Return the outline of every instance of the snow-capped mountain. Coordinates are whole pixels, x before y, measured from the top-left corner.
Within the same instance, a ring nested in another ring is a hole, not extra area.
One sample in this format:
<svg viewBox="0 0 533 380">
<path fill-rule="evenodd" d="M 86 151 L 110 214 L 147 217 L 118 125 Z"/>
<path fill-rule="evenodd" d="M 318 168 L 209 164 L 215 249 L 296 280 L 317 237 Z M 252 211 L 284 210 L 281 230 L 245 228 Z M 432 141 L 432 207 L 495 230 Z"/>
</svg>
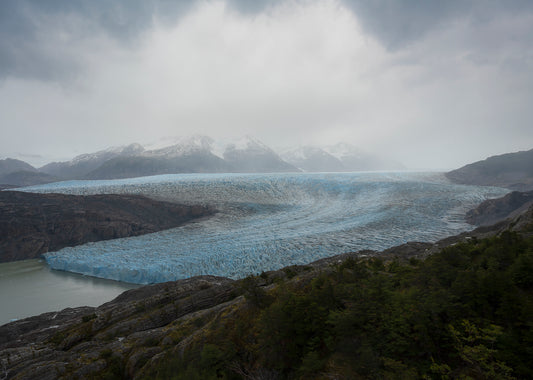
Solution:
<svg viewBox="0 0 533 380">
<path fill-rule="evenodd" d="M 191 136 L 187 136 L 170 139 L 173 143 L 171 146 L 158 147 L 160 148 L 145 151 L 143 155 L 147 157 L 162 157 L 171 158 L 195 154 L 200 152 L 205 153 L 212 153 L 214 141 L 213 139 L 207 136 L 199 135 L 195 135 Z"/>
<path fill-rule="evenodd" d="M 302 170 L 308 172 L 337 172 L 345 170 L 341 161 L 321 148 L 312 146 L 300 146 L 300 147 L 284 151 L 281 156 L 285 161 Z"/>
<path fill-rule="evenodd" d="M 374 155 L 366 153 L 354 146 L 346 143 L 341 143 L 334 145 L 322 148 L 313 146 L 303 146 L 293 149 L 286 150 L 280 154 L 285 161 L 305 171 L 312 172 L 331 172 L 354 171 L 391 170 L 401 169 L 403 168 L 400 164 L 386 160 Z"/>
<path fill-rule="evenodd" d="M 131 144 L 126 146 L 111 148 L 93 153 L 80 155 L 67 162 L 56 162 L 43 166 L 40 171 L 62 179 L 109 179 L 180 173 L 263 172 L 283 172 L 314 171 L 331 172 L 394 169 L 401 168 L 396 164 L 382 160 L 377 157 L 362 152 L 353 146 L 343 143 L 324 148 L 306 146 L 285 151 L 281 156 L 262 142 L 252 137 L 248 136 L 226 143 L 214 140 L 208 136 L 194 135 L 192 136 L 166 138 L 150 145 L 148 150 L 139 144 Z"/>
<path fill-rule="evenodd" d="M 299 170 L 282 160 L 273 150 L 258 140 L 248 136 L 222 146 L 209 137 L 199 135 L 168 139 L 175 144 L 168 146 L 144 151 L 134 156 L 120 156 L 110 159 L 94 170 L 87 174 L 85 178 L 98 179 L 124 178 L 159 174 L 188 173 L 194 172 L 205 173 L 230 172 L 278 172 L 297 171 Z"/>
<path fill-rule="evenodd" d="M 127 157 L 121 156 L 110 159 L 94 170 L 87 174 L 86 178 L 95 179 L 101 179 L 124 178 L 155 175 L 160 174 L 191 173 L 195 172 L 202 173 L 229 172 L 229 166 L 223 159 L 213 154 L 212 149 L 213 140 L 206 136 L 196 135 L 174 139 L 174 144 L 166 147 L 145 151 L 135 156 L 131 156 Z"/>
<path fill-rule="evenodd" d="M 338 144 L 326 147 L 323 150 L 341 161 L 345 171 L 362 171 L 385 170 L 394 170 L 403 169 L 403 166 L 399 163 L 384 159 L 376 155 L 367 153 L 352 145 L 347 143 L 338 143 Z"/>
<path fill-rule="evenodd" d="M 136 142 L 126 146 L 113 147 L 93 153 L 78 155 L 66 164 L 72 166 L 83 163 L 92 162 L 101 162 L 119 156 L 133 156 L 138 155 L 144 152 L 144 147 Z"/>
<path fill-rule="evenodd" d="M 230 165 L 231 171 L 240 172 L 296 172 L 300 170 L 283 160 L 279 155 L 270 148 L 258 140 L 250 136 L 246 136 L 226 146 L 223 156 L 224 160 Z"/>
<path fill-rule="evenodd" d="M 126 146 L 114 147 L 92 153 L 79 155 L 69 161 L 63 162 L 52 162 L 38 169 L 39 171 L 63 179 L 84 179 L 88 173 L 94 170 L 110 159 L 118 157 L 123 157 L 136 156 L 144 152 L 144 148 L 139 144 L 134 143 Z"/>
</svg>

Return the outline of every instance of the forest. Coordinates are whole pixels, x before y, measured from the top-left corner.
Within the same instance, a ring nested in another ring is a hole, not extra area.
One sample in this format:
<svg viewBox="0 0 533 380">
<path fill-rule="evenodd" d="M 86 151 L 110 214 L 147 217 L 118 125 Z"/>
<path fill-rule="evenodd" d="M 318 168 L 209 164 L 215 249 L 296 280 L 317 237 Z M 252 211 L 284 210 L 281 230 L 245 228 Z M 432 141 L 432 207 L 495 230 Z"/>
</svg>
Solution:
<svg viewBox="0 0 533 380">
<path fill-rule="evenodd" d="M 266 273 L 241 280 L 241 286 L 247 302 L 224 311 L 189 338 L 187 348 L 181 351 L 171 350 L 145 374 L 147 378 L 174 379 L 309 379 L 332 378 L 342 379 L 373 378 L 393 379 L 420 378 L 508 379 L 533 377 L 533 238 L 506 231 L 498 236 L 485 239 L 474 239 L 448 247 L 424 260 L 383 260 L 378 257 L 367 259 L 349 259 L 318 274 L 306 275 L 306 267 L 298 271 L 285 268 L 286 278 L 273 278 Z M 193 329 L 205 324 L 200 320 L 191 320 L 188 328 Z M 182 331 L 173 334 L 189 335 L 186 325 L 181 325 Z"/>
</svg>

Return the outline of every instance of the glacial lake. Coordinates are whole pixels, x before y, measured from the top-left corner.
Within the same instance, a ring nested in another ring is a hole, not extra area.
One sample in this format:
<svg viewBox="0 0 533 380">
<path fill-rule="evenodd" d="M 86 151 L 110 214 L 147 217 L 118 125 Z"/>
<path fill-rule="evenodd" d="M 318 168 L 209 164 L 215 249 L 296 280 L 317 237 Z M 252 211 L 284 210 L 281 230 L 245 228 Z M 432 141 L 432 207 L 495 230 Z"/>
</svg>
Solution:
<svg viewBox="0 0 533 380">
<path fill-rule="evenodd" d="M 68 307 L 87 306 L 97 306 L 111 300 L 124 291 L 137 287 L 138 285 L 90 277 L 72 273 L 52 270 L 43 259 L 34 259 L 0 264 L 0 325 L 7 323 L 13 319 L 19 319 L 43 313 L 61 310 Z"/>
<path fill-rule="evenodd" d="M 10 310 L 0 322 L 25 315 L 60 309 L 69 306 L 97 305 L 109 300 L 122 291 L 138 284 L 162 282 L 206 274 L 237 278 L 294 264 L 304 264 L 327 256 L 366 249 L 381 250 L 410 241 L 433 241 L 472 229 L 464 220 L 464 213 L 486 199 L 500 197 L 507 193 L 506 189 L 452 184 L 440 173 L 396 172 L 374 172 L 370 173 L 294 173 L 272 174 L 187 174 L 165 175 L 119 180 L 69 181 L 24 188 L 18 190 L 47 193 L 51 192 L 82 195 L 108 193 L 127 194 L 143 194 L 154 198 L 190 204 L 207 204 L 215 206 L 219 211 L 216 215 L 172 229 L 142 236 L 104 241 L 66 248 L 45 254 L 47 265 L 41 262 L 2 264 L 0 283 L 0 301 L 3 310 Z M 25 312 L 32 304 L 45 306 Z"/>
</svg>

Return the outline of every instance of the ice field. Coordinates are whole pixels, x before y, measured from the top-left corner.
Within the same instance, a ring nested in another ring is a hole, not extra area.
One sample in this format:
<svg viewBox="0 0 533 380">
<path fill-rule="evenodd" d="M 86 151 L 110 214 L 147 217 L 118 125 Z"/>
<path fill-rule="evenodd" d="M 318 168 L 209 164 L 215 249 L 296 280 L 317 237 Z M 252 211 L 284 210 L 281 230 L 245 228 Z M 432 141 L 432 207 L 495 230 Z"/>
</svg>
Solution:
<svg viewBox="0 0 533 380">
<path fill-rule="evenodd" d="M 455 185 L 446 180 L 441 173 L 321 173 L 273 174 L 193 174 L 165 175 L 122 180 L 96 181 L 71 181 L 24 188 L 25 191 L 75 194 L 128 193 L 144 194 L 155 198 L 185 203 L 213 204 L 219 211 L 216 215 L 178 228 L 142 236 L 91 243 L 45 254 L 45 258 L 51 268 L 128 282 L 145 284 L 179 279 L 202 274 L 209 274 L 237 278 L 294 264 L 304 264 L 327 256 L 365 249 L 380 250 L 409 241 L 432 241 L 473 228 L 463 221 L 465 212 L 487 198 L 502 196 L 508 190 L 497 188 Z"/>
</svg>

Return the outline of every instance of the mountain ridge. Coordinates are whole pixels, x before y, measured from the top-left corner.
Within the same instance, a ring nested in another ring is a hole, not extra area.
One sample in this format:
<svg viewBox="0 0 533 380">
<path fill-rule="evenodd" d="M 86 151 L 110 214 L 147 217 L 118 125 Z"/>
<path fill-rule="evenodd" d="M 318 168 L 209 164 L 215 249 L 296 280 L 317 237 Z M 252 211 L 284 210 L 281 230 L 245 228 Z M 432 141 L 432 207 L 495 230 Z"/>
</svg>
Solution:
<svg viewBox="0 0 533 380">
<path fill-rule="evenodd" d="M 456 183 L 471 185 L 492 186 L 504 187 L 513 190 L 524 191 L 533 190 L 533 149 L 530 150 L 491 156 L 486 159 L 469 164 L 445 174 L 447 178 Z"/>
<path fill-rule="evenodd" d="M 0 160 L 0 177 L 7 175 L 14 172 L 23 171 L 28 171 L 35 172 L 38 170 L 31 165 L 23 161 L 16 159 L 7 158 Z"/>
<path fill-rule="evenodd" d="M 305 171 L 309 172 L 326 171 L 334 172 L 355 171 L 388 170 L 404 169 L 401 165 L 363 152 L 354 146 L 344 143 L 323 148 L 310 146 L 295 148 L 291 154 L 287 149 L 279 153 L 254 137 L 246 135 L 236 140 L 216 141 L 209 136 L 193 135 L 165 139 L 159 142 L 147 145 L 148 149 L 137 143 L 116 147 L 112 147 L 95 152 L 81 154 L 68 161 L 48 163 L 37 169 L 20 160 L 0 161 L 0 182 L 6 187 L 13 186 L 24 186 L 64 180 L 103 179 L 116 179 L 165 174 L 190 173 L 253 173 L 294 172 Z M 41 173 L 32 175 L 19 173 L 18 176 L 11 173 L 22 170 Z M 9 176 L 2 182 L 2 173 Z M 2 172 L 2 163 L 6 169 Z M 300 153 L 294 153 L 299 149 Z"/>
</svg>

